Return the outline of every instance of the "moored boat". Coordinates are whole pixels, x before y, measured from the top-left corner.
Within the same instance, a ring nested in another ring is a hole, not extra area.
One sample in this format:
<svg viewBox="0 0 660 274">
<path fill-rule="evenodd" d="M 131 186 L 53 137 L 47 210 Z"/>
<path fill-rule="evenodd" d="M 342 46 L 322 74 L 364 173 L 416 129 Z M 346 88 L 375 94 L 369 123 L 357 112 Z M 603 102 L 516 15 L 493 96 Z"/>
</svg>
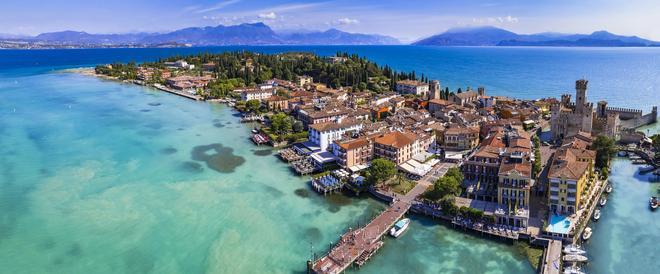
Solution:
<svg viewBox="0 0 660 274">
<path fill-rule="evenodd" d="M 597 208 L 594 212 L 593 218 L 595 221 L 599 220 L 601 215 L 601 211 L 598 209 Z"/>
<path fill-rule="evenodd" d="M 652 210 L 653 210 L 657 209 L 660 204 L 660 199 L 657 199 L 659 198 L 654 196 L 649 199 L 649 205 Z"/>
<path fill-rule="evenodd" d="M 608 184 L 606 187 L 606 191 L 607 193 L 611 193 L 613 189 L 611 185 L 612 184 Z"/>
<path fill-rule="evenodd" d="M 599 203 L 599 204 L 601 207 L 605 206 L 607 202 L 607 198 L 605 197 L 601 197 Z"/>
<path fill-rule="evenodd" d="M 583 274 L 586 272 L 582 272 L 579 267 L 573 266 L 565 268 L 563 273 L 566 274 Z"/>
<path fill-rule="evenodd" d="M 255 128 L 253 128 L 252 131 L 252 133 L 257 134 L 255 133 L 259 133 L 259 129 Z"/>
<path fill-rule="evenodd" d="M 389 233 L 390 235 L 394 237 L 398 237 L 408 228 L 410 221 L 410 219 L 406 218 L 402 219 L 395 223 L 395 224 L 391 229 Z"/>
<path fill-rule="evenodd" d="M 575 245 L 571 244 L 564 247 L 563 251 L 565 254 L 569 254 L 580 255 L 586 254 L 586 251 L 582 250 L 579 245 Z"/>
<path fill-rule="evenodd" d="M 628 155 L 627 151 L 621 150 L 623 151 L 619 151 L 618 154 L 619 157 L 627 157 Z"/>
<path fill-rule="evenodd" d="M 585 241 L 586 241 L 591 237 L 592 233 L 592 229 L 590 227 L 586 227 L 582 235 L 582 239 Z"/>
<path fill-rule="evenodd" d="M 571 255 L 566 255 L 562 257 L 563 261 L 568 262 L 585 262 L 589 259 L 585 256 L 581 255 L 569 254 Z"/>
</svg>

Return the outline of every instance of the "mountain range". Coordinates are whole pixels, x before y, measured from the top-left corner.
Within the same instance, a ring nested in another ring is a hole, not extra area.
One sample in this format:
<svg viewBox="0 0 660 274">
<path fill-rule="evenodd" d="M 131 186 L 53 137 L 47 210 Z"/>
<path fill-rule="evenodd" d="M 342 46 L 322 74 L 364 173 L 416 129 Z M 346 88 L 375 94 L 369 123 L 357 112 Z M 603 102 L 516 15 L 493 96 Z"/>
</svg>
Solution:
<svg viewBox="0 0 660 274">
<path fill-rule="evenodd" d="M 414 42 L 413 45 L 452 46 L 556 46 L 579 47 L 633 47 L 660 46 L 660 42 L 653 41 L 633 36 L 624 36 L 618 35 L 605 31 L 597 31 L 590 34 L 573 34 L 551 33 L 525 34 L 519 34 L 506 30 L 490 26 L 483 27 L 455 28 L 440 34 L 428 37 Z"/>
<path fill-rule="evenodd" d="M 336 29 L 332 29 L 324 31 L 277 33 L 264 23 L 243 23 L 245 24 L 227 26 L 221 25 L 215 26 L 186 28 L 164 33 L 99 34 L 93 34 L 76 31 L 67 31 L 43 33 L 33 37 L 21 37 L 20 40 L 32 42 L 52 43 L 74 45 L 148 45 L 171 44 L 188 44 L 194 46 L 248 45 L 356 45 L 384 45 L 401 44 L 397 39 L 387 36 L 344 32 Z"/>
</svg>

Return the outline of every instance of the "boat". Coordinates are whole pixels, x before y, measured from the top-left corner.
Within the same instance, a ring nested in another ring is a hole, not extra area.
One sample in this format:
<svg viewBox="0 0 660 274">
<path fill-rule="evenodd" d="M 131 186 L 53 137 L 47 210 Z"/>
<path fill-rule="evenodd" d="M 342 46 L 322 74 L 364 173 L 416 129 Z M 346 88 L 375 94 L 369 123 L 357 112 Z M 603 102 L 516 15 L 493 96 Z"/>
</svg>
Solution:
<svg viewBox="0 0 660 274">
<path fill-rule="evenodd" d="M 583 274 L 586 272 L 581 271 L 579 267 L 573 266 L 572 266 L 564 269 L 563 273 L 566 274 Z"/>
<path fill-rule="evenodd" d="M 599 220 L 601 215 L 601 211 L 598 209 L 597 208 L 594 212 L 593 218 L 595 221 Z"/>
<path fill-rule="evenodd" d="M 592 229 L 590 227 L 586 227 L 582 235 L 582 239 L 585 241 L 586 241 L 591 237 L 592 233 Z"/>
<path fill-rule="evenodd" d="M 654 196 L 649 199 L 649 205 L 652 210 L 653 210 L 657 209 L 660 203 L 660 199 L 657 198 L 659 197 Z"/>
<path fill-rule="evenodd" d="M 406 218 L 404 218 L 395 223 L 395 224 L 391 229 L 389 233 L 391 236 L 395 237 L 395 238 L 400 236 L 408 227 L 410 222 L 410 219 Z"/>
<path fill-rule="evenodd" d="M 623 151 L 619 151 L 618 154 L 619 157 L 627 157 L 628 155 L 627 151 L 621 150 Z"/>
<path fill-rule="evenodd" d="M 607 198 L 605 197 L 601 197 L 600 202 L 599 200 L 599 205 L 602 207 L 606 205 L 607 201 Z"/>
<path fill-rule="evenodd" d="M 613 189 L 611 185 L 609 183 L 606 187 L 606 191 L 607 193 L 611 193 Z"/>
<path fill-rule="evenodd" d="M 585 256 L 583 255 L 579 255 L 571 254 L 570 255 L 566 255 L 562 257 L 563 261 L 568 262 L 585 262 L 589 259 Z"/>
<path fill-rule="evenodd" d="M 566 254 L 582 255 L 586 254 L 586 251 L 582 250 L 579 245 L 576 245 L 572 244 L 564 247 L 563 252 Z"/>
<path fill-rule="evenodd" d="M 259 133 L 259 129 L 255 128 L 253 128 L 252 131 L 252 133 L 256 134 Z"/>
</svg>

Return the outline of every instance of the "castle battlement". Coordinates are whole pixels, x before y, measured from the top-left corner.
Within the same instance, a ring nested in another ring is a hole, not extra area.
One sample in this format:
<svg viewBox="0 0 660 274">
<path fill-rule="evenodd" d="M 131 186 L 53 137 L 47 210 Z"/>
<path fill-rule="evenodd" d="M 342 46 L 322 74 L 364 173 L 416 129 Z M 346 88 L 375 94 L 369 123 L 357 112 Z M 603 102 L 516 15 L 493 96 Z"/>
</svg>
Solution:
<svg viewBox="0 0 660 274">
<path fill-rule="evenodd" d="M 617 107 L 607 107 L 607 111 L 620 112 L 630 113 L 633 114 L 639 114 L 641 115 L 643 111 L 638 109 L 625 108 Z"/>
</svg>

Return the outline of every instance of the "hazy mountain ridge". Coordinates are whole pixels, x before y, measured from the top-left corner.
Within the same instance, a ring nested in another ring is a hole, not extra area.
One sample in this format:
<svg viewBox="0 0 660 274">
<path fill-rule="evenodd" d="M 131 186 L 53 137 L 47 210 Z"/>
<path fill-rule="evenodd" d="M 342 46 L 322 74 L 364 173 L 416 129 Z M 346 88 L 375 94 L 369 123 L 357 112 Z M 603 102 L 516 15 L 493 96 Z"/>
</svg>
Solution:
<svg viewBox="0 0 660 274">
<path fill-rule="evenodd" d="M 626 36 L 618 35 L 605 31 L 597 31 L 590 34 L 573 34 L 551 33 L 525 34 L 519 34 L 506 30 L 490 26 L 485 27 L 463 28 L 451 29 L 443 33 L 425 38 L 413 43 L 413 45 L 456 46 L 576 46 L 605 47 L 656 46 L 660 46 L 660 42 L 653 41 L 634 36 Z"/>
<path fill-rule="evenodd" d="M 220 25 L 213 27 L 195 27 L 181 29 L 166 33 L 140 33 L 118 34 L 90 34 L 85 32 L 67 31 L 43 33 L 33 37 L 23 38 L 22 40 L 79 45 L 92 44 L 138 44 L 149 45 L 170 43 L 185 44 L 196 46 L 231 45 L 301 45 L 305 44 L 316 45 L 324 44 L 345 45 L 378 45 L 401 44 L 397 39 L 387 36 L 344 32 L 334 29 L 310 32 L 279 34 L 263 23 L 247 23 L 229 26 Z"/>
</svg>

